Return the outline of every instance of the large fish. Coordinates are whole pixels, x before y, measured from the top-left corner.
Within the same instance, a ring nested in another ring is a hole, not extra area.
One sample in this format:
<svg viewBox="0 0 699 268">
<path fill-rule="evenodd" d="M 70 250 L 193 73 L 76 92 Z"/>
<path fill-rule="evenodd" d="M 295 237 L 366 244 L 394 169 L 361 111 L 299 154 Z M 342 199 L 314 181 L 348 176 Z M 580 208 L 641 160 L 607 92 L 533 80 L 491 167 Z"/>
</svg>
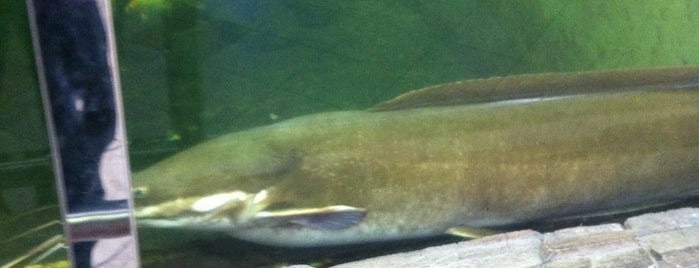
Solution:
<svg viewBox="0 0 699 268">
<path fill-rule="evenodd" d="M 670 68 L 555 74 L 524 75 L 457 82 L 414 91 L 365 111 L 345 111 L 314 114 L 219 137 L 177 154 L 135 175 L 134 179 L 138 222 L 140 226 L 221 231 L 238 238 L 264 244 L 284 246 L 315 246 L 436 236 L 459 228 L 488 229 L 533 221 L 631 210 L 673 202 L 699 194 L 699 67 L 676 67 Z"/>
</svg>

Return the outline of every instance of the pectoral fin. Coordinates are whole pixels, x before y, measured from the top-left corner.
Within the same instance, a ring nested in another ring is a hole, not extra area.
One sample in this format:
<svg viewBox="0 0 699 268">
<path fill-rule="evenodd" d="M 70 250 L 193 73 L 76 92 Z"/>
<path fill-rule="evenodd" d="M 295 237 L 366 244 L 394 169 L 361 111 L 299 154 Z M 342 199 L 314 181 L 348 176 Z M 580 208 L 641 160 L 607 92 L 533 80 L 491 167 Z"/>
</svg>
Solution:
<svg viewBox="0 0 699 268">
<path fill-rule="evenodd" d="M 477 228 L 473 228 L 462 226 L 454 227 L 447 229 L 446 234 L 452 235 L 464 238 L 471 239 L 480 238 L 486 236 L 497 234 L 502 232 L 496 230 Z"/>
<path fill-rule="evenodd" d="M 266 224 L 283 225 L 293 225 L 315 229 L 338 230 L 348 228 L 356 225 L 363 220 L 367 212 L 364 209 L 340 205 L 338 206 L 330 206 L 321 208 L 291 209 L 276 211 L 263 211 L 256 214 L 254 219 L 258 222 Z"/>
</svg>

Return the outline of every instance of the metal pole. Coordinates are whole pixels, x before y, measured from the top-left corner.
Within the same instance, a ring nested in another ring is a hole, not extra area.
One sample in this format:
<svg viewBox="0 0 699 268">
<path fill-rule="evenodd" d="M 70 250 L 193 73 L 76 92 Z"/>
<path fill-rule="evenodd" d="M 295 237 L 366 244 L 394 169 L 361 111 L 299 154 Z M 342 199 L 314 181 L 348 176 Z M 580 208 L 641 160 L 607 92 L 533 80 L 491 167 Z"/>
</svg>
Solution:
<svg viewBox="0 0 699 268">
<path fill-rule="evenodd" d="M 27 0 L 37 65 L 54 163 L 54 168 L 67 241 L 70 247 L 69 256 L 74 267 L 138 267 L 137 241 L 133 213 L 133 203 L 130 193 L 129 170 L 124 127 L 111 14 L 108 0 Z"/>
</svg>

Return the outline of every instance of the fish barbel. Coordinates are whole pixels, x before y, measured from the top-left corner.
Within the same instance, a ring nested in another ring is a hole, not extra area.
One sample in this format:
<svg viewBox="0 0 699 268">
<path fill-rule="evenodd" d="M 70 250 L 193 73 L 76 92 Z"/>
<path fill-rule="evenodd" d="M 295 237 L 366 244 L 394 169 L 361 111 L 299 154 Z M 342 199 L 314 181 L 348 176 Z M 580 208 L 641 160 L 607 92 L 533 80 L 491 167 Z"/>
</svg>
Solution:
<svg viewBox="0 0 699 268">
<path fill-rule="evenodd" d="M 221 136 L 179 153 L 135 175 L 134 180 L 139 226 L 220 231 L 238 238 L 264 244 L 283 246 L 318 246 L 436 236 L 457 228 L 489 229 L 540 220 L 631 210 L 680 200 L 699 194 L 699 67 L 664 68 L 514 76 L 472 80 L 436 86 L 408 93 L 364 111 L 345 111 L 314 114 L 291 119 L 267 126 Z"/>
</svg>

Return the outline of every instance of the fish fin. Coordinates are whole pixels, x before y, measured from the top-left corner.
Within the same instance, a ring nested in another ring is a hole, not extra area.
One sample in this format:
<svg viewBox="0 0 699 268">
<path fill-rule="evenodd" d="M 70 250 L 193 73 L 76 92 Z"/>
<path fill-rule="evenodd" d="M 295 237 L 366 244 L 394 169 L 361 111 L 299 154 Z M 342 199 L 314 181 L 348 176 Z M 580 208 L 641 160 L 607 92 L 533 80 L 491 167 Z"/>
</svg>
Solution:
<svg viewBox="0 0 699 268">
<path fill-rule="evenodd" d="M 472 239 L 479 238 L 500 233 L 500 231 L 488 229 L 480 228 L 474 228 L 462 226 L 457 227 L 452 227 L 447 229 L 446 234 L 455 236 L 463 238 Z"/>
<path fill-rule="evenodd" d="M 428 107 L 484 103 L 510 100 L 561 96 L 608 92 L 615 92 L 635 90 L 657 90 L 678 89 L 696 86 L 699 81 L 699 68 L 692 66 L 681 66 L 669 68 L 625 69 L 598 71 L 559 73 L 528 74 L 467 80 L 437 85 L 411 91 L 372 107 L 368 110 L 376 112 Z"/>
<path fill-rule="evenodd" d="M 268 222 L 272 221 L 280 225 L 290 224 L 300 226 L 316 229 L 336 230 L 345 229 L 356 225 L 363 220 L 367 213 L 365 209 L 339 205 L 337 206 L 331 206 L 320 208 L 291 209 L 276 211 L 266 211 L 260 212 L 255 215 L 255 220 L 263 220 Z"/>
</svg>

